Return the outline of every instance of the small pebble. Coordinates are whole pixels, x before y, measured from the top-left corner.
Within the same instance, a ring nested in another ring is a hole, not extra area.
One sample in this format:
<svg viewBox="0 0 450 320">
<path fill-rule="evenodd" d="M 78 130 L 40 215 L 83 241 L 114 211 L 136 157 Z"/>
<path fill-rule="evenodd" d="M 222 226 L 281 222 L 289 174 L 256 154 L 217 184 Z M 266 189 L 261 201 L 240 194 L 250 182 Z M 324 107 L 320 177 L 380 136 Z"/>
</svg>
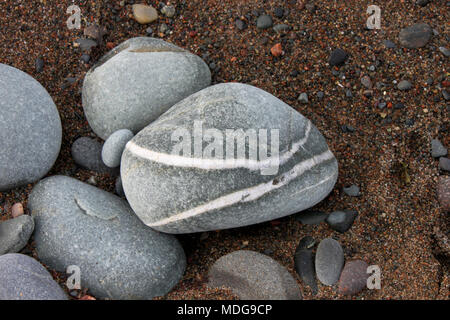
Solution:
<svg viewBox="0 0 450 320">
<path fill-rule="evenodd" d="M 44 67 L 44 60 L 42 58 L 38 57 L 35 61 L 35 68 L 36 72 L 41 73 L 43 71 Z"/>
<path fill-rule="evenodd" d="M 134 4 L 132 7 L 133 15 L 136 21 L 141 24 L 147 24 L 152 22 L 158 19 L 158 14 L 155 8 L 151 6 L 143 4 Z"/>
<path fill-rule="evenodd" d="M 120 164 L 123 151 L 126 145 L 134 136 L 133 132 L 127 129 L 123 129 L 117 131 L 110 135 L 103 145 L 102 152 L 102 160 L 108 167 L 113 168 L 118 167 Z"/>
<path fill-rule="evenodd" d="M 235 24 L 238 29 L 239 30 L 243 30 L 247 28 L 247 26 L 246 22 L 240 19 L 236 19 Z"/>
<path fill-rule="evenodd" d="M 389 40 L 384 40 L 383 42 L 384 46 L 391 49 L 396 47 L 396 44 L 393 42 Z"/>
<path fill-rule="evenodd" d="M 317 293 L 318 289 L 315 277 L 314 257 L 313 248 L 315 241 L 312 237 L 306 236 L 300 240 L 295 252 L 294 259 L 294 267 L 296 271 L 304 283 L 311 287 L 313 294 Z"/>
<path fill-rule="evenodd" d="M 81 56 L 81 60 L 85 63 L 89 63 L 90 59 L 90 55 L 86 54 L 84 54 Z"/>
<path fill-rule="evenodd" d="M 324 221 L 328 215 L 327 213 L 321 211 L 317 211 L 312 210 L 308 211 L 301 212 L 297 214 L 295 219 L 301 223 L 304 224 L 309 225 L 313 225 L 318 224 Z"/>
<path fill-rule="evenodd" d="M 329 61 L 330 66 L 337 66 L 341 65 L 348 59 L 348 55 L 347 52 L 339 48 L 333 51 L 330 56 Z"/>
<path fill-rule="evenodd" d="M 166 5 L 161 9 L 161 13 L 165 15 L 166 17 L 171 18 L 175 16 L 176 11 L 174 6 L 170 5 Z"/>
<path fill-rule="evenodd" d="M 282 47 L 281 43 L 278 43 L 274 45 L 271 49 L 271 53 L 274 57 L 278 57 L 282 55 L 283 53 Z"/>
<path fill-rule="evenodd" d="M 440 157 L 439 160 L 439 167 L 441 170 L 448 171 L 450 172 L 450 159 L 445 157 Z"/>
<path fill-rule="evenodd" d="M 407 80 L 403 80 L 399 82 L 397 86 L 398 89 L 403 91 L 410 90 L 412 88 L 412 84 L 408 81 Z"/>
<path fill-rule="evenodd" d="M 16 203 L 12 206 L 11 210 L 11 214 L 13 218 L 16 218 L 24 214 L 24 209 L 22 204 L 20 203 Z"/>
<path fill-rule="evenodd" d="M 282 32 L 287 31 L 290 29 L 290 26 L 285 24 L 278 24 L 273 27 L 273 30 L 278 33 Z"/>
<path fill-rule="evenodd" d="M 372 88 L 372 84 L 371 80 L 369 76 L 366 75 L 361 78 L 361 84 L 368 89 L 371 89 Z"/>
<path fill-rule="evenodd" d="M 320 91 L 318 92 L 317 93 L 317 97 L 320 101 L 321 100 L 324 98 L 324 92 Z"/>
<path fill-rule="evenodd" d="M 316 275 L 320 282 L 327 286 L 331 286 L 338 282 L 344 263 L 344 253 L 342 248 L 340 244 L 335 240 L 331 238 L 326 238 L 320 242 L 316 252 L 315 261 L 315 265 Z"/>
<path fill-rule="evenodd" d="M 268 15 L 264 14 L 264 15 L 259 16 L 257 20 L 257 28 L 260 29 L 266 29 L 272 27 L 273 23 L 272 18 Z"/>
<path fill-rule="evenodd" d="M 274 13 L 274 15 L 278 18 L 282 18 L 284 15 L 284 9 L 280 7 L 276 7 L 278 8 L 275 8 Z"/>
<path fill-rule="evenodd" d="M 448 152 L 446 148 L 443 145 L 438 139 L 432 139 L 431 144 L 431 153 L 433 158 L 437 158 L 446 156 Z"/>
<path fill-rule="evenodd" d="M 356 218 L 358 214 L 356 211 L 350 210 L 346 210 L 342 211 L 335 211 L 328 215 L 325 221 L 332 229 L 341 233 L 343 233 L 350 229 Z"/>
<path fill-rule="evenodd" d="M 367 272 L 368 264 L 361 260 L 354 260 L 346 263 L 343 269 L 339 280 L 338 291 L 340 294 L 347 295 L 354 295 L 362 291 L 367 285 L 368 274 Z"/>
<path fill-rule="evenodd" d="M 299 101 L 304 104 L 307 104 L 309 102 L 307 93 L 301 93 L 298 98 L 298 102 Z"/>
</svg>

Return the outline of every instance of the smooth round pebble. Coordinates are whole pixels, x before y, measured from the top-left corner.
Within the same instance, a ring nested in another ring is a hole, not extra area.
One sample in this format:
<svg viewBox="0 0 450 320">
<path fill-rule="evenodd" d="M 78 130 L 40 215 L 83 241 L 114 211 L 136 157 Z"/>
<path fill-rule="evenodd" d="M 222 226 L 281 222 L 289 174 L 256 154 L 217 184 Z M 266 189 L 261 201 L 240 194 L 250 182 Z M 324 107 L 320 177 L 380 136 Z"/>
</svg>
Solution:
<svg viewBox="0 0 450 320">
<path fill-rule="evenodd" d="M 316 252 L 315 262 L 316 274 L 319 281 L 325 285 L 331 286 L 338 282 L 344 263 L 344 253 L 342 248 L 340 244 L 335 240 L 331 238 L 326 238 L 320 242 Z"/>
<path fill-rule="evenodd" d="M 273 22 L 272 18 L 268 15 L 264 14 L 264 15 L 259 16 L 257 20 L 257 28 L 260 29 L 266 29 L 272 27 L 273 23 Z"/>
<path fill-rule="evenodd" d="M 102 144 L 95 139 L 88 137 L 81 137 L 76 140 L 73 144 L 71 150 L 71 154 L 76 164 L 80 166 L 85 169 L 94 171 L 100 173 L 115 173 L 113 170 L 105 165 L 102 160 Z"/>
<path fill-rule="evenodd" d="M 354 222 L 358 214 L 357 211 L 349 210 L 345 210 L 343 211 L 335 211 L 328 215 L 325 221 L 332 229 L 337 231 L 341 233 L 343 233 L 350 229 Z"/>
<path fill-rule="evenodd" d="M 123 151 L 126 145 L 134 136 L 133 132 L 127 129 L 122 129 L 113 133 L 105 142 L 102 149 L 102 159 L 106 166 L 112 168 L 119 167 Z"/>
<path fill-rule="evenodd" d="M 22 204 L 20 203 L 16 203 L 12 206 L 11 210 L 11 214 L 13 218 L 16 218 L 24 214 L 24 209 Z"/>
<path fill-rule="evenodd" d="M 143 4 L 134 4 L 132 7 L 133 15 L 136 21 L 141 24 L 145 24 L 150 23 L 158 19 L 158 14 L 155 8 L 151 6 Z"/>
<path fill-rule="evenodd" d="M 368 274 L 367 272 L 368 264 L 361 260 L 353 260 L 346 263 L 343 269 L 339 280 L 338 291 L 340 294 L 347 295 L 354 295 L 362 291 L 367 285 Z"/>
</svg>

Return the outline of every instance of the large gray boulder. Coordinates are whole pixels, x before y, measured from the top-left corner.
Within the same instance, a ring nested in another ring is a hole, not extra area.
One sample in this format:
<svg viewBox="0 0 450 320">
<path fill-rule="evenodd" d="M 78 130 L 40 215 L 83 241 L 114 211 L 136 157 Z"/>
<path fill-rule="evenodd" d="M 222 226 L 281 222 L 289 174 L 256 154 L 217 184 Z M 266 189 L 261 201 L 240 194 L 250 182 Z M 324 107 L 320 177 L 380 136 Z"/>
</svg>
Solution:
<svg viewBox="0 0 450 320">
<path fill-rule="evenodd" d="M 57 158 L 60 150 L 62 137 L 62 129 L 59 114 L 53 100 L 47 92 L 37 81 L 27 74 L 11 66 L 0 64 L 0 191 L 4 191 L 40 180 L 50 170 Z"/>
<path fill-rule="evenodd" d="M 292 276 L 287 269 L 271 258 L 267 256 L 257 252 L 245 250 L 239 250 L 226 255 L 216 261 L 209 271 L 208 278 L 209 276 L 208 286 L 214 288 L 219 288 L 224 287 L 228 288 L 242 300 L 302 300 L 302 294 L 296 281 Z"/>
<path fill-rule="evenodd" d="M 14 253 L 11 253 L 0 256 L 0 300 L 67 300 L 67 296 L 59 285 L 53 279 L 49 272 L 36 260 L 26 255 Z"/>
<path fill-rule="evenodd" d="M 263 222 L 298 212 L 315 205 L 327 196 L 335 184 L 338 174 L 338 165 L 324 138 L 312 123 L 288 105 L 265 91 L 249 85 L 234 83 L 226 83 L 207 88 L 181 101 L 158 119 L 136 135 L 127 145 L 122 156 L 121 175 L 126 196 L 132 208 L 145 224 L 157 230 L 169 233 L 187 233 L 239 227 Z M 243 144 L 233 138 L 233 128 L 249 135 L 247 141 Z M 265 134 L 269 143 L 264 143 Z M 266 146 L 268 153 L 263 152 Z M 277 132 L 279 143 L 277 147 Z"/>
<path fill-rule="evenodd" d="M 51 268 L 65 272 L 68 266 L 75 265 L 79 267 L 81 272 L 81 286 L 89 289 L 92 294 L 98 298 L 121 299 L 148 299 L 168 293 L 182 277 L 186 264 L 184 252 L 179 243 L 173 236 L 159 233 L 145 226 L 136 216 L 125 201 L 116 196 L 72 178 L 61 176 L 53 176 L 38 183 L 34 188 L 29 198 L 28 205 L 35 220 L 35 236 L 36 250 L 40 260 Z"/>
<path fill-rule="evenodd" d="M 211 77 L 209 68 L 201 58 L 179 47 L 159 39 L 144 37 L 130 39 L 121 44 L 108 53 L 86 74 L 83 86 L 82 96 L 84 112 L 91 127 L 96 134 L 105 140 L 114 132 L 120 129 L 128 129 L 136 133 L 158 117 L 176 103 L 188 96 L 210 85 Z"/>
</svg>

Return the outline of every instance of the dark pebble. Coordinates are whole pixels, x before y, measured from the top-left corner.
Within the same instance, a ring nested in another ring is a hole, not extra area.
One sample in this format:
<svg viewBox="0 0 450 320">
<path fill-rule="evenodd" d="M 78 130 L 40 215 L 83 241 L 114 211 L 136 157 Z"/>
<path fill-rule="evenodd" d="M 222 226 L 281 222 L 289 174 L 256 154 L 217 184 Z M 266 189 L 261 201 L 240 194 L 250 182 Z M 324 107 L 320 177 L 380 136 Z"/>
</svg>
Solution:
<svg viewBox="0 0 450 320">
<path fill-rule="evenodd" d="M 317 295 L 318 289 L 315 277 L 314 254 L 312 248 L 315 242 L 313 238 L 309 236 L 307 236 L 300 240 L 298 247 L 296 249 L 294 259 L 294 267 L 299 276 L 305 284 L 311 287 L 312 293 Z"/>
<path fill-rule="evenodd" d="M 337 232 L 343 233 L 349 230 L 358 214 L 356 211 L 352 210 L 346 210 L 342 211 L 336 211 L 328 215 L 326 219 L 325 220 L 328 225 L 334 230 L 339 231 Z"/>
<path fill-rule="evenodd" d="M 367 285 L 368 274 L 367 273 L 368 264 L 361 260 L 354 260 L 346 263 L 343 269 L 339 280 L 338 289 L 338 293 L 345 295 L 354 295 L 362 291 Z"/>
<path fill-rule="evenodd" d="M 327 215 L 327 213 L 320 211 L 316 211 L 310 210 L 312 211 L 307 211 L 301 212 L 296 215 L 296 220 L 303 224 L 310 225 L 318 224 L 322 222 L 326 219 Z"/>
<path fill-rule="evenodd" d="M 36 72 L 40 73 L 41 72 L 43 71 L 44 67 L 44 60 L 42 58 L 38 57 L 35 61 L 35 66 Z"/>
<path fill-rule="evenodd" d="M 348 55 L 347 52 L 339 48 L 337 49 L 335 49 L 331 54 L 329 60 L 329 64 L 332 66 L 336 66 L 341 65 L 348 59 Z"/>
</svg>

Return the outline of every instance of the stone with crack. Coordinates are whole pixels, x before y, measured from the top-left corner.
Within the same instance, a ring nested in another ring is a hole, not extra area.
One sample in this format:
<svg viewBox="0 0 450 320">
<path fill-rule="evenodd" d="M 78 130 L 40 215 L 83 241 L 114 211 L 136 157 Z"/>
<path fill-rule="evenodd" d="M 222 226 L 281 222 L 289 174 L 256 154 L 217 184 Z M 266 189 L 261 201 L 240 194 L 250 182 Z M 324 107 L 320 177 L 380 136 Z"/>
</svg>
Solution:
<svg viewBox="0 0 450 320">
<path fill-rule="evenodd" d="M 132 208 L 144 223 L 157 230 L 169 233 L 191 233 L 239 227 L 268 221 L 298 212 L 313 206 L 325 198 L 333 188 L 338 174 L 338 165 L 324 138 L 316 127 L 307 119 L 288 105 L 270 94 L 253 86 L 237 83 L 227 83 L 213 86 L 194 94 L 180 102 L 129 141 L 122 156 L 121 175 L 125 194 Z"/>
<path fill-rule="evenodd" d="M 209 68 L 201 58 L 179 47 L 159 39 L 144 37 L 128 39 L 105 55 L 85 76 L 82 93 L 83 106 L 86 117 L 91 127 L 96 134 L 105 140 L 114 132 L 121 129 L 128 129 L 136 133 L 161 115 L 176 103 L 190 95 L 210 85 L 211 75 Z"/>
<path fill-rule="evenodd" d="M 113 299 L 149 299 L 167 294 L 180 280 L 184 272 L 186 263 L 183 249 L 173 236 L 159 233 L 145 226 L 133 213 L 126 201 L 114 195 L 69 177 L 61 176 L 53 176 L 39 182 L 33 189 L 28 201 L 28 206 L 35 221 L 35 235 L 36 251 L 41 262 L 58 271 L 63 272 L 71 265 L 79 266 L 81 273 L 81 285 L 98 298 Z"/>
</svg>

